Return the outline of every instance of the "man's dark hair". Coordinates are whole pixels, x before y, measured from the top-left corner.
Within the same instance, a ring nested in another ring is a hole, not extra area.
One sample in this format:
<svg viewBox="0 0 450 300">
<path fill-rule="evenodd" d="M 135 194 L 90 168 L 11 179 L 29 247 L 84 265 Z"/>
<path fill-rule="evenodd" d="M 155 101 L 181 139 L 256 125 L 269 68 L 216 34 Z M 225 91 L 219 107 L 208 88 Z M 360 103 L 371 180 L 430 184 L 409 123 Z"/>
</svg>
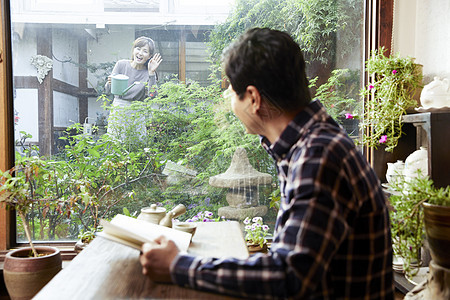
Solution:
<svg viewBox="0 0 450 300">
<path fill-rule="evenodd" d="M 224 50 L 223 59 L 226 74 L 235 92 L 242 98 L 248 85 L 254 85 L 266 100 L 266 101 L 284 111 L 294 111 L 307 105 L 311 100 L 311 96 L 308 86 L 308 82 L 305 71 L 305 62 L 299 45 L 291 38 L 289 34 L 279 31 L 266 28 L 253 28 L 245 32 L 239 39 Z"/>
</svg>

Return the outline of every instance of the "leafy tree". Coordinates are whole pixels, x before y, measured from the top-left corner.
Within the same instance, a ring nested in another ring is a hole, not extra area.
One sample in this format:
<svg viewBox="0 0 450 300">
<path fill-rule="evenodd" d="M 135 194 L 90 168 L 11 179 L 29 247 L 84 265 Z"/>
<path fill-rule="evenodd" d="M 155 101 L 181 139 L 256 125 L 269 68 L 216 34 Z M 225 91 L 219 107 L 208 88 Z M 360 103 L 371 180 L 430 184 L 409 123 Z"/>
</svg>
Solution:
<svg viewBox="0 0 450 300">
<path fill-rule="evenodd" d="M 317 62 L 329 68 L 334 64 L 336 55 L 344 56 L 360 50 L 352 48 L 352 45 L 358 45 L 360 40 L 360 30 L 362 23 L 362 6 L 361 1 L 353 0 L 237 0 L 233 11 L 225 22 L 216 26 L 211 32 L 209 45 L 211 59 L 218 65 L 221 53 L 225 47 L 247 29 L 253 27 L 266 27 L 288 32 L 297 41 L 304 52 L 306 60 L 310 63 Z M 338 37 L 342 44 L 347 46 L 339 49 L 339 53 L 336 52 L 336 41 Z M 318 74 L 310 74 L 312 78 Z"/>
</svg>

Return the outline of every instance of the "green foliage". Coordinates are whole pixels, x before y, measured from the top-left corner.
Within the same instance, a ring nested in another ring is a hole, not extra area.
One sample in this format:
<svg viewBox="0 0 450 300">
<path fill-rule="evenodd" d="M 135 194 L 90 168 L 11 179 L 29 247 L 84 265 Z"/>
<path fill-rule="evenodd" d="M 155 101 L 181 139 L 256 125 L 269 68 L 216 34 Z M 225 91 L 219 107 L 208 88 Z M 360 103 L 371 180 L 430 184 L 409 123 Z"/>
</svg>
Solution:
<svg viewBox="0 0 450 300">
<path fill-rule="evenodd" d="M 128 108 L 134 112 L 133 118 L 144 119 L 147 129 L 145 137 L 141 137 L 141 140 L 145 139 L 143 147 L 150 147 L 151 151 L 162 154 L 161 160 L 177 162 L 188 168 L 194 169 L 198 172 L 196 185 L 206 184 L 210 177 L 223 172 L 228 168 L 232 157 L 237 147 L 243 147 L 247 149 L 251 163 L 260 171 L 275 174 L 273 163 L 261 147 L 257 136 L 246 134 L 244 127 L 231 111 L 230 104 L 225 102 L 218 82 L 213 82 L 210 86 L 202 87 L 197 83 L 185 84 L 174 81 L 163 83 L 159 88 L 157 96 L 134 104 Z"/>
<path fill-rule="evenodd" d="M 420 250 L 423 245 L 425 236 L 424 225 L 424 215 L 422 203 L 426 202 L 432 204 L 439 205 L 450 206 L 450 187 L 440 188 L 434 187 L 433 182 L 429 177 L 419 176 L 419 172 L 418 177 L 408 178 L 408 180 L 400 180 L 391 184 L 392 194 L 389 199 L 393 209 L 390 213 L 391 221 L 391 231 L 393 239 L 393 246 L 394 254 L 401 257 L 404 262 L 403 268 L 407 274 L 413 275 L 418 270 L 411 267 L 411 264 L 420 262 Z"/>
<path fill-rule="evenodd" d="M 225 47 L 247 29 L 253 27 L 266 27 L 283 31 L 290 33 L 299 44 L 304 52 L 307 60 L 312 61 L 316 60 L 325 64 L 334 61 L 336 54 L 336 40 L 338 33 L 341 44 L 348 45 L 357 44 L 360 39 L 359 35 L 362 17 L 362 6 L 360 1 L 354 0 L 261 0 L 237 0 L 234 9 L 225 22 L 216 26 L 211 33 L 209 46 L 212 60 L 216 62 Z M 343 47 L 338 54 L 344 56 L 355 50 L 350 47 Z"/>
<path fill-rule="evenodd" d="M 271 193 L 269 198 L 270 198 L 269 208 L 273 208 L 277 211 L 279 210 L 280 206 L 281 197 L 281 193 L 279 189 L 276 189 Z"/>
<path fill-rule="evenodd" d="M 67 135 L 60 138 L 64 145 L 58 154 L 45 160 L 38 157 L 30 159 L 50 168 L 41 169 L 33 191 L 42 191 L 41 198 L 45 196 L 54 200 L 58 205 L 45 204 L 39 207 L 35 204 L 26 206 L 28 223 L 32 224 L 32 232 L 40 232 L 38 238 L 72 237 L 77 237 L 80 232 L 96 231 L 101 218 L 109 219 L 118 213 L 123 213 L 125 206 L 130 215 L 136 216 L 142 208 L 156 202 L 170 210 L 177 204 L 184 204 L 188 209 L 186 215 L 178 218 L 182 221 L 206 210 L 216 213 L 219 208 L 225 205 L 225 189 L 212 188 L 208 183 L 209 177 L 222 173 L 228 168 L 235 150 L 239 146 L 245 146 L 251 162 L 259 170 L 276 175 L 273 162 L 260 146 L 258 137 L 245 134 L 244 128 L 238 119 L 230 111 L 229 104 L 225 103 L 219 83 L 215 82 L 205 88 L 196 83 L 187 84 L 171 81 L 160 85 L 157 96 L 135 104 L 123 110 L 124 124 L 131 124 L 129 128 L 125 126 L 119 127 L 119 137 L 108 134 L 100 135 L 85 135 L 81 124 L 75 124 L 67 129 Z M 198 175 L 173 184 L 168 185 L 163 170 L 168 161 L 176 162 L 187 168 L 195 171 Z M 12 181 L 22 180 L 28 190 L 30 185 L 24 181 L 26 177 L 10 177 L 9 185 L 3 185 L 4 189 L 13 187 Z M 132 120 L 140 120 L 139 125 L 145 130 L 145 134 L 137 133 Z M 26 158 L 18 157 L 17 165 Z M 53 182 L 47 179 L 51 177 Z"/>
<path fill-rule="evenodd" d="M 350 113 L 356 109 L 357 101 L 356 99 L 359 88 L 359 70 L 352 71 L 345 69 L 334 69 L 327 82 L 321 85 L 317 88 L 315 97 L 320 100 L 325 107 L 332 118 L 336 120 L 342 119 L 345 113 Z"/>
<path fill-rule="evenodd" d="M 414 63 L 414 59 L 410 57 L 402 58 L 399 54 L 392 56 L 385 56 L 385 49 L 381 48 L 372 52 L 370 59 L 366 62 L 366 66 L 369 73 L 373 75 L 373 81 L 369 84 L 361 91 L 361 95 L 366 98 L 363 117 L 360 124 L 362 133 L 362 143 L 370 147 L 376 148 L 382 144 L 386 146 L 385 150 L 391 153 L 398 143 L 398 140 L 402 134 L 402 116 L 407 113 L 407 109 L 417 107 L 417 101 L 413 97 L 417 88 L 421 87 L 422 79 L 421 67 Z"/>
<path fill-rule="evenodd" d="M 97 232 L 99 231 L 98 228 L 94 228 L 92 227 L 88 229 L 90 230 L 82 230 L 78 236 L 79 239 L 84 243 L 90 243 L 95 237 Z"/>
<path fill-rule="evenodd" d="M 32 236 L 27 217 L 27 215 L 30 211 L 39 210 L 41 216 L 38 227 L 40 227 L 42 237 L 44 226 L 50 228 L 48 236 L 54 236 L 57 228 L 62 229 L 65 226 L 58 226 L 61 220 L 67 212 L 68 216 L 74 207 L 73 202 L 65 202 L 62 198 L 71 192 L 71 186 L 60 180 L 63 174 L 60 170 L 61 163 L 46 160 L 37 156 L 30 156 L 31 149 L 27 149 L 22 157 L 18 152 L 15 166 L 4 172 L 0 172 L 0 203 L 16 210 L 21 220 L 26 237 L 32 249 L 34 256 L 38 256 L 32 241 Z M 29 135 L 23 135 L 27 137 L 32 137 Z"/>
<path fill-rule="evenodd" d="M 82 134 L 80 124 L 76 124 L 67 130 L 78 133 L 69 137 L 62 137 L 68 142 L 60 156 L 60 160 L 65 162 L 65 171 L 67 175 L 62 178 L 73 184 L 75 192 L 79 197 L 77 214 L 84 228 L 97 227 L 101 218 L 111 218 L 114 214 L 119 213 L 116 206 L 120 201 L 128 201 L 133 198 L 134 193 L 130 188 L 132 184 L 137 181 L 152 178 L 158 176 L 153 172 L 158 171 L 159 163 L 154 162 L 159 160 L 159 156 L 146 149 L 133 152 L 128 151 L 127 145 L 105 134 L 95 141 L 92 136 Z"/>
<path fill-rule="evenodd" d="M 158 95 L 141 102 L 137 102 L 124 110 L 123 117 L 127 117 L 133 111 L 132 118 L 144 120 L 146 129 L 145 136 L 128 134 L 127 127 L 120 132 L 122 144 L 131 145 L 126 147 L 135 151 L 139 149 L 148 149 L 153 153 L 160 155 L 161 169 L 165 168 L 166 162 L 171 161 L 197 173 L 196 177 L 185 177 L 177 183 L 173 183 L 160 189 L 146 187 L 146 189 L 135 188 L 135 200 L 146 199 L 151 203 L 159 203 L 169 209 L 176 204 L 184 204 L 188 210 L 185 216 L 179 216 L 180 220 L 191 217 L 201 211 L 207 210 L 216 213 L 218 208 L 225 205 L 225 190 L 211 187 L 208 183 L 210 177 L 224 172 L 229 166 L 233 155 L 237 147 L 246 147 L 251 164 L 260 171 L 276 176 L 273 162 L 260 145 L 258 137 L 246 134 L 244 127 L 231 111 L 230 104 L 225 102 L 219 82 L 215 81 L 208 86 L 204 87 L 195 82 L 189 84 L 185 84 L 172 80 L 161 85 L 158 89 Z"/>
</svg>

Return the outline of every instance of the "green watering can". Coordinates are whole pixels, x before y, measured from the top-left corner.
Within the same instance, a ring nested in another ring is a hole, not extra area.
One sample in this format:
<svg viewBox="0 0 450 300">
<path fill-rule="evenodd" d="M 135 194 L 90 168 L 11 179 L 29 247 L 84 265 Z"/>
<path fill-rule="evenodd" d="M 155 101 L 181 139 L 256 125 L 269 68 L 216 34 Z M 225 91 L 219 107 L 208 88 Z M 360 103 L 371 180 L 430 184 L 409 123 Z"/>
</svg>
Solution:
<svg viewBox="0 0 450 300">
<path fill-rule="evenodd" d="M 128 81 L 129 77 L 125 75 L 121 74 L 111 75 L 111 92 L 113 95 L 117 95 L 121 96 L 127 92 L 130 88 L 134 86 L 137 82 L 135 82 L 129 86 L 128 85 Z"/>
</svg>

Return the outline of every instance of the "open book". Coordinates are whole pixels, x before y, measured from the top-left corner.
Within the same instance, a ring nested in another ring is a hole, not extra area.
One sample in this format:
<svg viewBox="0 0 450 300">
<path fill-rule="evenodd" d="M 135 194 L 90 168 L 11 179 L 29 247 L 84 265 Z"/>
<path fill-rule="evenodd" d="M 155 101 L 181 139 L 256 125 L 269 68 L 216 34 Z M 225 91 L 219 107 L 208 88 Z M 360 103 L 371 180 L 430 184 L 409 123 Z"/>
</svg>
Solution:
<svg viewBox="0 0 450 300">
<path fill-rule="evenodd" d="M 124 215 L 118 214 L 109 222 L 103 219 L 99 222 L 103 227 L 103 231 L 98 233 L 97 235 L 128 246 L 141 250 L 142 246 L 145 242 L 153 242 L 158 236 L 163 236 L 175 242 L 180 251 L 186 252 L 189 246 L 192 234 L 160 225 L 155 224 L 145 221 L 128 217 Z"/>
</svg>

